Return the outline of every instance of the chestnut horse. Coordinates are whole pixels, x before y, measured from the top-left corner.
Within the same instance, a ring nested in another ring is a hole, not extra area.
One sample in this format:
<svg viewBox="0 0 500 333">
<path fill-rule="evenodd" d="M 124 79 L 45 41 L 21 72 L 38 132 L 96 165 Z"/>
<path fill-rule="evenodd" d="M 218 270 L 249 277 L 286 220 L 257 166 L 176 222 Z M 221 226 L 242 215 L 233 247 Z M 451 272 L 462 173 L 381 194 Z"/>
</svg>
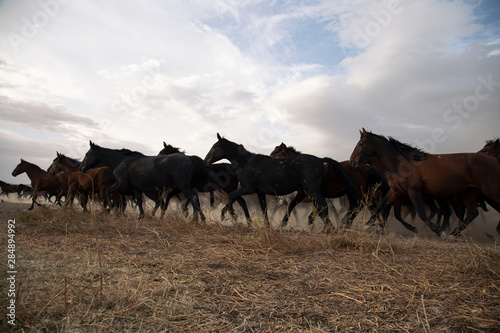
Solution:
<svg viewBox="0 0 500 333">
<path fill-rule="evenodd" d="M 21 161 L 12 172 L 13 177 L 26 172 L 31 181 L 31 185 L 33 189 L 32 204 L 28 210 L 32 210 L 35 203 L 39 206 L 41 205 L 36 201 L 39 191 L 54 191 L 58 189 L 59 193 L 57 197 L 59 203 L 62 196 L 67 194 L 68 184 L 67 174 L 64 172 L 60 172 L 53 176 L 36 165 L 21 159 Z"/>
<path fill-rule="evenodd" d="M 87 170 L 85 173 L 78 172 L 72 172 L 68 177 L 68 193 L 66 205 L 73 204 L 73 201 L 75 194 L 79 194 L 80 200 L 80 204 L 85 212 L 87 209 L 88 198 L 93 196 L 94 194 L 98 194 L 102 201 L 104 209 L 106 209 L 108 202 L 106 194 L 107 189 L 116 182 L 116 178 L 114 177 L 113 172 L 109 167 L 100 167 Z M 116 204 L 124 210 L 125 208 L 125 203 L 123 199 L 123 196 L 117 193 L 112 194 Z"/>
<path fill-rule="evenodd" d="M 356 165 L 363 163 L 369 163 L 377 169 L 387 180 L 391 189 L 378 206 L 376 212 L 399 199 L 408 196 L 415 207 L 419 216 L 438 236 L 447 237 L 441 227 L 433 223 L 427 215 L 424 202 L 425 196 L 451 201 L 458 195 L 462 196 L 467 209 L 467 215 L 464 221 L 461 221 L 451 235 L 458 235 L 477 215 L 477 193 L 482 192 L 487 202 L 500 213 L 500 166 L 496 159 L 485 154 L 471 153 L 447 154 L 429 154 L 391 138 L 387 138 L 364 130 L 360 134 L 360 139 L 351 156 L 351 164 Z"/>
</svg>

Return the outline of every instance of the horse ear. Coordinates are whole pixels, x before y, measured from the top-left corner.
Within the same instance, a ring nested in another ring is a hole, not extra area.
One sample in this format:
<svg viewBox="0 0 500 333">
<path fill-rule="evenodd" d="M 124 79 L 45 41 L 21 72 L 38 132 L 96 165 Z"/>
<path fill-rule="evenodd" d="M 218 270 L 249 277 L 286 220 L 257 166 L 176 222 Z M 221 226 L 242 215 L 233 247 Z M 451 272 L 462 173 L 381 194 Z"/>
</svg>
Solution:
<svg viewBox="0 0 500 333">
<path fill-rule="evenodd" d="M 164 142 L 166 141 L 163 141 L 163 145 L 165 149 L 167 146 L 168 145 Z"/>
<path fill-rule="evenodd" d="M 220 140 L 222 139 L 219 133 L 217 133 L 217 137 L 219 141 Z"/>
<path fill-rule="evenodd" d="M 89 145 L 92 147 L 94 144 L 90 139 L 89 141 Z"/>
</svg>

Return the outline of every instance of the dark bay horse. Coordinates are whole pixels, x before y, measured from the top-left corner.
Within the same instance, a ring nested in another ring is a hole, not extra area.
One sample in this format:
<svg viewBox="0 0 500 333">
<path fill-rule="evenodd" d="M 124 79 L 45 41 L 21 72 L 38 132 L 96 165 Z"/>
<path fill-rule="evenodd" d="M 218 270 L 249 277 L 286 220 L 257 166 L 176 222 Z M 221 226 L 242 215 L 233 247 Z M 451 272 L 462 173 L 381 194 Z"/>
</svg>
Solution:
<svg viewBox="0 0 500 333">
<path fill-rule="evenodd" d="M 134 152 L 127 149 L 120 150 L 104 148 L 90 142 L 90 148 L 80 166 L 80 171 L 84 172 L 91 168 L 99 163 L 103 163 L 113 169 L 113 173 L 116 178 L 116 182 L 106 190 L 106 195 L 109 202 L 110 194 L 116 190 L 128 188 L 133 189 L 136 197 L 136 201 L 140 211 L 139 219 L 144 217 L 144 211 L 142 205 L 142 192 L 150 196 L 160 200 L 164 192 L 171 187 L 178 187 L 186 197 L 190 201 L 194 208 L 195 218 L 198 213 L 204 222 L 205 218 L 201 211 L 197 194 L 193 192 L 192 179 L 197 170 L 200 166 L 193 163 L 189 158 L 182 154 L 173 154 L 166 156 L 146 156 L 138 152 Z M 163 213 L 167 207 L 162 207 Z"/>
<path fill-rule="evenodd" d="M 17 193 L 17 197 L 18 199 L 28 193 L 32 190 L 29 186 L 21 184 L 15 184 L 17 185 L 7 183 L 2 181 L 0 181 L 0 187 L 1 191 L 0 195 L 4 195 L 8 197 L 10 193 Z"/>
<path fill-rule="evenodd" d="M 214 199 L 214 191 L 221 189 L 228 194 L 237 189 L 239 184 L 236 172 L 229 163 L 219 163 L 208 166 L 196 175 L 193 180 L 193 183 L 198 192 L 210 192 L 210 203 L 213 207 Z M 164 148 L 160 151 L 158 155 L 168 155 L 176 153 L 186 154 L 178 148 L 177 148 L 163 142 Z M 245 200 L 241 197 L 236 199 L 242 208 L 246 216 L 249 217 L 249 212 Z M 165 200 L 165 205 L 168 205 L 168 201 L 175 195 L 180 193 L 180 190 L 174 189 L 173 191 L 169 192 Z M 203 160 L 197 156 L 188 156 L 197 163 L 203 163 Z M 185 211 L 189 202 L 189 201 L 184 204 L 183 209 Z"/>
<path fill-rule="evenodd" d="M 333 173 L 326 174 L 321 189 L 322 195 L 327 198 L 337 198 L 346 195 L 349 202 L 348 211 L 341 223 L 349 227 L 359 211 L 358 209 L 361 199 L 361 195 L 367 197 L 367 201 L 371 210 L 376 208 L 375 201 L 380 201 L 386 194 L 389 190 L 388 184 L 378 173 L 375 169 L 368 165 L 352 166 L 349 161 L 339 162 L 345 170 L 351 175 L 359 190 L 357 193 L 349 193 L 345 184 Z M 276 147 L 270 155 L 272 158 L 286 158 L 296 156 L 301 153 L 294 148 L 283 143 Z M 288 217 L 297 204 L 307 197 L 302 191 L 299 191 L 288 206 L 287 213 L 283 219 L 282 226 L 286 226 Z M 403 225 L 412 232 L 416 232 L 415 228 L 407 223 L 401 218 Z M 312 220 L 310 215 L 309 220 Z"/>
<path fill-rule="evenodd" d="M 62 171 L 66 172 L 68 174 L 77 171 L 81 163 L 79 160 L 68 157 L 63 154 L 56 152 L 57 156 L 54 159 L 52 163 L 47 170 L 51 175 L 54 175 Z"/>
<path fill-rule="evenodd" d="M 433 223 L 428 217 L 425 209 L 424 196 L 428 196 L 451 201 L 458 195 L 462 197 L 467 208 L 467 215 L 464 221 L 459 224 L 451 234 L 457 236 L 477 215 L 477 193 L 482 193 L 489 204 L 500 212 L 500 166 L 495 158 L 482 154 L 475 153 L 441 154 L 437 155 L 429 154 L 393 139 L 374 134 L 363 129 L 360 139 L 351 156 L 351 162 L 355 165 L 362 163 L 369 163 L 385 176 L 391 188 L 377 208 L 377 211 L 399 199 L 408 196 L 415 207 L 419 216 L 437 235 L 446 237 L 441 227 Z"/>
<path fill-rule="evenodd" d="M 32 210 L 35 203 L 39 206 L 40 204 L 36 201 L 39 191 L 53 191 L 57 190 L 59 193 L 57 197 L 59 201 L 62 196 L 67 194 L 68 185 L 67 174 L 64 172 L 57 173 L 56 175 L 51 175 L 46 171 L 42 169 L 38 166 L 21 159 L 21 161 L 11 173 L 14 177 L 25 172 L 31 180 L 31 185 L 33 189 L 32 200 L 32 206 L 27 210 Z"/>
<path fill-rule="evenodd" d="M 478 152 L 483 153 L 495 157 L 500 163 L 500 139 L 496 138 L 498 139 L 487 140 L 485 146 Z M 500 220 L 496 228 L 496 232 L 500 234 Z M 483 208 L 485 210 L 486 210 L 484 206 Z"/>
<path fill-rule="evenodd" d="M 222 159 L 228 159 L 236 170 L 241 187 L 229 194 L 229 201 L 224 210 L 233 211 L 232 205 L 237 198 L 243 195 L 256 193 L 267 225 L 269 226 L 267 211 L 266 195 L 285 195 L 301 189 L 311 197 L 317 214 L 322 218 L 327 229 L 331 229 L 331 222 L 328 216 L 328 207 L 324 197 L 321 193 L 321 188 L 325 172 L 325 163 L 328 171 L 343 175 L 347 181 L 350 177 L 337 161 L 327 158 L 320 158 L 307 154 L 303 154 L 284 159 L 274 159 L 269 156 L 248 152 L 243 146 L 223 138 L 217 133 L 218 140 L 212 147 L 205 158 L 205 163 L 209 165 Z M 355 184 L 348 185 L 355 191 Z"/>
</svg>

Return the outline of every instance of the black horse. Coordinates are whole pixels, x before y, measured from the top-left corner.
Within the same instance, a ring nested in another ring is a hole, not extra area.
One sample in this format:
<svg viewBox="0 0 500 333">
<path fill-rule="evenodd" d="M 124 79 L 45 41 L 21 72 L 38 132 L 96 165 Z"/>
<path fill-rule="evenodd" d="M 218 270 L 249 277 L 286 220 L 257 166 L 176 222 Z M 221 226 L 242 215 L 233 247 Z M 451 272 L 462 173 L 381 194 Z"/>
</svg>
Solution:
<svg viewBox="0 0 500 333">
<path fill-rule="evenodd" d="M 210 166 L 200 172 L 194 177 L 193 184 L 199 192 L 210 192 L 210 204 L 213 208 L 214 200 L 214 191 L 218 190 L 222 190 L 228 194 L 237 189 L 239 184 L 236 172 L 230 163 L 218 163 Z M 176 153 L 186 154 L 178 148 L 163 142 L 164 148 L 160 151 L 158 155 L 168 155 Z M 242 208 L 246 216 L 249 216 L 249 214 L 246 202 L 242 197 L 236 199 Z M 167 206 L 170 199 L 175 195 L 180 193 L 180 189 L 174 189 L 166 195 L 165 204 Z M 203 160 L 197 156 L 191 155 L 190 158 L 197 163 L 201 162 L 203 165 Z M 189 201 L 184 204 L 182 209 L 186 212 Z"/>
<path fill-rule="evenodd" d="M 182 154 L 173 154 L 166 156 L 146 156 L 138 152 L 134 152 L 127 149 L 123 149 L 119 150 L 104 148 L 90 142 L 90 148 L 81 164 L 80 171 L 84 172 L 95 165 L 100 162 L 108 166 L 113 169 L 113 173 L 117 180 L 115 184 L 109 187 L 106 192 L 108 199 L 113 191 L 126 188 L 130 188 L 134 190 L 138 207 L 140 211 L 139 219 L 144 217 L 144 213 L 142 205 L 142 192 L 153 198 L 158 202 L 166 190 L 173 187 L 179 188 L 192 204 L 194 208 L 195 218 L 199 214 L 203 221 L 206 219 L 201 211 L 197 194 L 192 191 L 192 182 L 193 176 L 199 168 L 205 165 L 195 165 L 189 158 Z M 166 210 L 166 206 L 162 205 L 162 213 Z"/>
<path fill-rule="evenodd" d="M 256 193 L 267 225 L 269 226 L 267 211 L 266 195 L 285 195 L 298 190 L 303 190 L 311 197 L 317 214 L 322 218 L 327 229 L 331 229 L 331 222 L 328 216 L 328 207 L 324 197 L 321 193 L 321 188 L 325 173 L 331 171 L 339 175 L 346 183 L 347 188 L 356 193 L 356 186 L 351 177 L 338 162 L 328 158 L 320 158 L 312 155 L 302 154 L 293 157 L 282 159 L 274 159 L 269 156 L 258 154 L 254 154 L 246 150 L 243 146 L 230 141 L 217 134 L 218 141 L 213 146 L 205 158 L 205 163 L 209 165 L 222 159 L 228 159 L 236 170 L 241 187 L 229 193 L 229 201 L 223 211 L 228 210 L 232 213 L 234 200 L 242 195 Z"/>
</svg>

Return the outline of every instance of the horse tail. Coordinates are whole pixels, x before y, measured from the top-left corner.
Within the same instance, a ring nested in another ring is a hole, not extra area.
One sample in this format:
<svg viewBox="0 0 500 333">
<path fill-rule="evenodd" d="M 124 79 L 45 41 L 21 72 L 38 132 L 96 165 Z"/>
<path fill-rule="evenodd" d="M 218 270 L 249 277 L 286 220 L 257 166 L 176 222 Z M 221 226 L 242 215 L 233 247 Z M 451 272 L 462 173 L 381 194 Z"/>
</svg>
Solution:
<svg viewBox="0 0 500 333">
<path fill-rule="evenodd" d="M 350 194 L 356 198 L 356 199 L 361 200 L 362 196 L 358 186 L 353 177 L 340 163 L 330 158 L 323 158 L 323 161 L 327 167 L 326 172 L 326 177 L 331 176 L 334 172 L 339 181 L 341 181 L 346 187 L 346 193 Z"/>
</svg>

